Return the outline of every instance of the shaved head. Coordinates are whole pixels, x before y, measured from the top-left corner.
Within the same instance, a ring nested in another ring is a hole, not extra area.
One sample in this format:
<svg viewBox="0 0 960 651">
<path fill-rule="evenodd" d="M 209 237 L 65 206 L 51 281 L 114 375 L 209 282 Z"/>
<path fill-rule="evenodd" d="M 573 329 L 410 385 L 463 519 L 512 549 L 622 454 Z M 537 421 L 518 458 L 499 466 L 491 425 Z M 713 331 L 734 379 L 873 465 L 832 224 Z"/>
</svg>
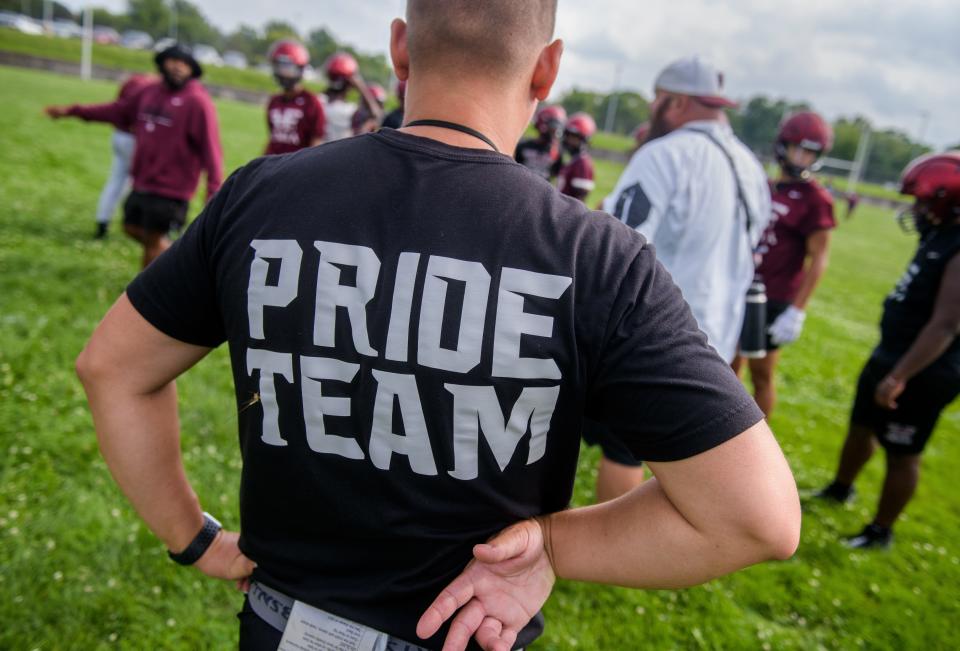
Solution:
<svg viewBox="0 0 960 651">
<path fill-rule="evenodd" d="M 408 43 L 411 68 L 427 71 L 432 69 L 449 73 L 466 72 L 503 76 L 507 78 L 526 72 L 541 51 L 552 39 L 558 0 L 409 0 L 407 5 Z"/>
</svg>

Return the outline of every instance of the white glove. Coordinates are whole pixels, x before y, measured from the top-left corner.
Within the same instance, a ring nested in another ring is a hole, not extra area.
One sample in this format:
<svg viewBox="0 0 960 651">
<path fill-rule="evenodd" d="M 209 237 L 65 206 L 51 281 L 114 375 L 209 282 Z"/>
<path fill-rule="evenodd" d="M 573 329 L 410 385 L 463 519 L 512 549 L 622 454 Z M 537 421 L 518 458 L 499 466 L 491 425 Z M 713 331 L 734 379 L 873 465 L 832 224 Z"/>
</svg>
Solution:
<svg viewBox="0 0 960 651">
<path fill-rule="evenodd" d="M 789 306 L 784 312 L 779 315 L 768 329 L 772 343 L 778 346 L 786 345 L 795 341 L 799 338 L 802 330 L 805 318 L 805 312 L 793 306 Z"/>
</svg>

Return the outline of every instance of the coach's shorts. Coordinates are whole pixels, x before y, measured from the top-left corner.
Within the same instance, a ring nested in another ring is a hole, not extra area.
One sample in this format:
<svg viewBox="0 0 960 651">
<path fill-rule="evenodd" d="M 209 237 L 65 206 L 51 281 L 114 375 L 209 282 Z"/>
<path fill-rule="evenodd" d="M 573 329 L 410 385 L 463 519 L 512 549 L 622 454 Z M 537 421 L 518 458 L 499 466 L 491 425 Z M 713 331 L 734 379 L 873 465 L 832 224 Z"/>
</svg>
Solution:
<svg viewBox="0 0 960 651">
<path fill-rule="evenodd" d="M 960 378 L 947 378 L 926 373 L 922 373 L 909 381 L 904 392 L 897 400 L 898 408 L 894 410 L 882 409 L 874 400 L 877 385 L 892 369 L 891 365 L 871 357 L 860 376 L 851 418 L 851 423 L 871 429 L 883 447 L 890 453 L 904 455 L 913 455 L 921 453 L 932 434 L 941 413 L 960 393 Z"/>
<path fill-rule="evenodd" d="M 148 232 L 165 234 L 174 231 L 180 231 L 185 224 L 188 207 L 188 202 L 181 200 L 164 197 L 158 195 L 133 191 L 129 195 L 124 205 L 124 224 L 139 227 Z"/>
<path fill-rule="evenodd" d="M 642 465 L 643 461 L 636 458 L 623 441 L 616 437 L 611 429 L 605 425 L 588 419 L 584 421 L 582 436 L 584 442 L 591 446 L 599 445 L 605 458 L 619 464 L 627 466 L 638 467 Z"/>
</svg>

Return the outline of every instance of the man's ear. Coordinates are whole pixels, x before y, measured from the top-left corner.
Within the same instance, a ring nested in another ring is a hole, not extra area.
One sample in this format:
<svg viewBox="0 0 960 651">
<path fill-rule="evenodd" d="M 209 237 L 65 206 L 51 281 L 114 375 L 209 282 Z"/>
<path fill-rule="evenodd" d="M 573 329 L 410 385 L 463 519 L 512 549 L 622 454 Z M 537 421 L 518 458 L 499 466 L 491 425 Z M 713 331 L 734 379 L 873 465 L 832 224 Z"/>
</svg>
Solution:
<svg viewBox="0 0 960 651">
<path fill-rule="evenodd" d="M 409 54 L 407 42 L 407 25 L 404 20 L 397 18 L 391 22 L 390 54 L 393 64 L 394 72 L 398 80 L 403 81 L 407 80 L 409 76 Z"/>
<path fill-rule="evenodd" d="M 558 39 L 543 49 L 538 57 L 530 85 L 531 97 L 539 101 L 543 101 L 549 96 L 558 74 L 564 45 L 562 40 Z"/>
</svg>

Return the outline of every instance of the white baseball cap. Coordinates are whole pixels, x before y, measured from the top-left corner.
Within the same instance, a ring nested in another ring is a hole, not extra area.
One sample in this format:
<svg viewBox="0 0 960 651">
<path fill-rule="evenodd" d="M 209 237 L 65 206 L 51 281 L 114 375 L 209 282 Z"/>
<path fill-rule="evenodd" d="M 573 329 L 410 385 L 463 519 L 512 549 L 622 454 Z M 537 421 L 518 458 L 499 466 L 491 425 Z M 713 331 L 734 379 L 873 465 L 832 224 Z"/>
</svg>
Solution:
<svg viewBox="0 0 960 651">
<path fill-rule="evenodd" d="M 671 63 L 660 72 L 654 84 L 655 89 L 694 97 L 701 103 L 714 108 L 736 107 L 737 103 L 725 96 L 723 92 L 723 74 L 710 64 L 701 60 L 698 56 L 692 56 L 679 59 Z"/>
</svg>

